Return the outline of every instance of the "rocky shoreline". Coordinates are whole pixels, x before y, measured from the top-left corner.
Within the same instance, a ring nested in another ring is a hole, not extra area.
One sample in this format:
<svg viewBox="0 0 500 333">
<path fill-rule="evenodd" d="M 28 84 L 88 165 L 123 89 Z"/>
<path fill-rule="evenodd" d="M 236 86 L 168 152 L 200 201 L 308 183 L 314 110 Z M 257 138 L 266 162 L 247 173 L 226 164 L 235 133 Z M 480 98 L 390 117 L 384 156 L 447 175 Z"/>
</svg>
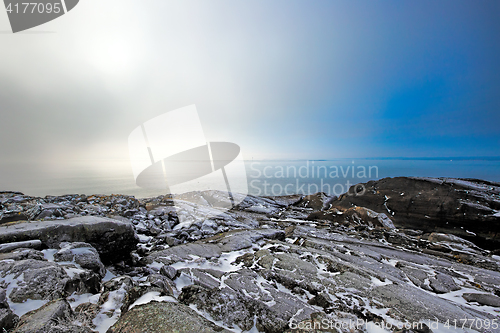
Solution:
<svg viewBox="0 0 500 333">
<path fill-rule="evenodd" d="M 339 198 L 320 193 L 307 196 L 263 197 L 248 196 L 229 212 L 217 206 L 218 191 L 209 191 L 142 199 L 121 195 L 74 195 L 31 197 L 18 192 L 0 192 L 0 330 L 17 333 L 52 332 L 272 332 L 500 332 L 500 183 L 468 179 L 398 177 L 382 179 L 353 187 Z M 174 206 L 174 199 L 183 203 L 182 208 Z M 208 204 L 211 214 L 201 207 Z"/>
</svg>

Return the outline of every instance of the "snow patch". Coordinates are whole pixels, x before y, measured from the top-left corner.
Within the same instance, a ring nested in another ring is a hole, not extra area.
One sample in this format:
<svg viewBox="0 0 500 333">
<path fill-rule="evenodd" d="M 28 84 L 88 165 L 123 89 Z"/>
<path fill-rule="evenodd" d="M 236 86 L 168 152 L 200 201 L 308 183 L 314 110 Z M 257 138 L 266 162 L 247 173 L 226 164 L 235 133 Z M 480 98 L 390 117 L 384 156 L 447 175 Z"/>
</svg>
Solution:
<svg viewBox="0 0 500 333">
<path fill-rule="evenodd" d="M 0 276 L 0 284 L 7 285 L 7 288 L 5 289 L 9 305 L 12 310 L 16 315 L 21 316 L 28 312 L 37 309 L 49 301 L 45 300 L 34 300 L 28 299 L 21 303 L 16 303 L 11 300 L 9 296 L 14 288 L 19 288 L 25 285 L 24 277 L 24 273 L 23 273 L 17 275 L 13 274 L 8 274 L 2 278 Z"/>
<path fill-rule="evenodd" d="M 447 300 L 459 305 L 476 310 L 476 311 L 488 313 L 494 316 L 500 316 L 500 309 L 496 307 L 487 306 L 481 305 L 476 304 L 478 303 L 469 303 L 462 297 L 464 293 L 480 293 L 489 294 L 487 293 L 481 292 L 475 289 L 469 288 L 461 288 L 460 290 L 454 291 L 448 293 L 442 294 L 435 294 L 439 297 Z"/>
<path fill-rule="evenodd" d="M 140 243 L 144 243 L 145 244 L 149 242 L 153 237 L 140 234 L 137 234 L 138 238 Z"/>
<path fill-rule="evenodd" d="M 381 281 L 381 280 L 377 278 L 372 276 L 371 279 L 372 285 L 376 287 L 381 286 L 383 286 L 393 284 L 393 282 L 387 279 L 385 280 L 387 281 Z"/>
<path fill-rule="evenodd" d="M 54 254 L 59 250 L 55 249 L 46 249 L 41 251 L 43 254 L 45 259 L 50 262 L 54 262 Z"/>
<path fill-rule="evenodd" d="M 102 282 L 106 282 L 116 277 L 116 275 L 112 273 L 112 272 L 107 269 L 106 268 L 106 273 L 105 277 L 102 280 Z"/>
<path fill-rule="evenodd" d="M 68 301 L 72 308 L 73 309 L 75 309 L 78 305 L 89 302 L 90 303 L 97 304 L 98 301 L 101 294 L 95 294 L 87 293 L 79 295 L 75 292 L 67 298 Z"/>
<path fill-rule="evenodd" d="M 16 315 L 21 316 L 30 311 L 35 310 L 39 308 L 48 302 L 48 300 L 34 300 L 28 299 L 22 303 L 18 303 L 10 302 L 9 303 L 11 309 Z"/>
<path fill-rule="evenodd" d="M 148 292 L 135 301 L 133 304 L 129 306 L 129 310 L 138 305 L 146 304 L 152 302 L 150 301 L 167 302 L 176 302 L 178 301 L 174 298 L 170 296 L 160 296 L 160 292 Z"/>
<path fill-rule="evenodd" d="M 396 267 L 396 266 L 399 261 L 400 260 L 392 259 L 385 259 L 385 258 L 381 260 L 381 262 L 391 266 Z"/>
<path fill-rule="evenodd" d="M 186 268 L 212 269 L 227 272 L 234 272 L 239 270 L 244 263 L 241 263 L 237 265 L 233 264 L 236 258 L 250 251 L 247 248 L 246 250 L 235 251 L 222 253 L 220 257 L 215 260 L 209 260 L 197 256 L 191 255 L 192 260 L 188 261 L 180 261 L 173 264 L 171 266 L 178 270 Z"/>
<path fill-rule="evenodd" d="M 192 276 L 189 276 L 183 272 L 181 272 L 181 273 L 174 281 L 176 288 L 173 295 L 177 297 L 180 293 L 183 287 L 185 287 L 193 284 L 193 280 Z"/>
<path fill-rule="evenodd" d="M 165 264 L 155 261 L 151 262 L 153 263 L 146 265 L 149 267 L 155 269 L 160 270 Z"/>
<path fill-rule="evenodd" d="M 127 292 L 125 283 L 123 283 L 119 290 L 112 291 L 109 293 L 107 301 L 102 305 L 99 314 L 93 319 L 93 323 L 97 327 L 94 329 L 101 333 L 105 333 L 119 318 L 121 314 L 121 310 L 120 308 L 123 302 L 123 300 Z"/>
</svg>

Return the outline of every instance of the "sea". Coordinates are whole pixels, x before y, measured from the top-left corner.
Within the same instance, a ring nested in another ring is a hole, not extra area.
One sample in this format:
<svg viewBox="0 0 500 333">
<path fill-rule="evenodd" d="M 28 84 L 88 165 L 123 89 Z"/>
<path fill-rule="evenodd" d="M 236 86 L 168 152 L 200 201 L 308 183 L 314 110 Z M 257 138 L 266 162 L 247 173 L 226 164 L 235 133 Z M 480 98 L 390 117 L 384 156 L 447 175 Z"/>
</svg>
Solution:
<svg viewBox="0 0 500 333">
<path fill-rule="evenodd" d="M 250 195 L 269 196 L 297 194 L 309 194 L 321 191 L 331 195 L 339 195 L 348 191 L 352 185 L 388 177 L 410 176 L 417 177 L 443 177 L 480 179 L 500 183 L 500 157 L 482 158 L 460 157 L 456 158 L 361 158 L 351 159 L 347 158 L 326 160 L 244 160 L 245 173 L 229 179 L 229 183 L 240 189 L 245 188 Z M 94 163 L 78 161 L 74 163 L 60 163 L 48 166 L 26 165 L 12 166 L 0 165 L 0 190 L 20 191 L 27 195 L 42 197 L 48 195 L 79 194 L 119 194 L 132 195 L 138 198 L 150 197 L 167 194 L 167 189 L 147 189 L 137 186 L 128 161 L 94 161 Z"/>
</svg>

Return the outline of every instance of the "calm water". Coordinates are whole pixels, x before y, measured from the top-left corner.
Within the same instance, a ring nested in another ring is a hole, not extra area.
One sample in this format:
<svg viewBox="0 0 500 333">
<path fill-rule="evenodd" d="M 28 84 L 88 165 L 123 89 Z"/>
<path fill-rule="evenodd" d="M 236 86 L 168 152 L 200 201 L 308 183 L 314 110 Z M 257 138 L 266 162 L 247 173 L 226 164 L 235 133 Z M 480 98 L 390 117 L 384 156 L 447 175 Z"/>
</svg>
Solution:
<svg viewBox="0 0 500 333">
<path fill-rule="evenodd" d="M 431 160 L 391 159 L 343 159 L 323 161 L 246 161 L 247 179 L 242 178 L 233 180 L 239 182 L 247 182 L 249 193 L 255 195 L 282 195 L 295 193 L 306 194 L 321 191 L 337 195 L 345 192 L 352 185 L 386 177 L 406 176 L 476 178 L 500 182 L 500 158 L 494 159 Z M 0 166 L 1 177 L 0 182 L 0 190 L 17 190 L 33 196 L 58 195 L 72 193 L 97 194 L 110 194 L 115 193 L 134 195 L 138 197 L 156 196 L 165 193 L 158 190 L 145 190 L 136 186 L 131 171 L 127 166 L 127 162 L 110 162 L 95 168 L 83 167 L 76 164 L 70 167 L 59 168 L 47 167 L 33 169 L 28 166 Z"/>
</svg>

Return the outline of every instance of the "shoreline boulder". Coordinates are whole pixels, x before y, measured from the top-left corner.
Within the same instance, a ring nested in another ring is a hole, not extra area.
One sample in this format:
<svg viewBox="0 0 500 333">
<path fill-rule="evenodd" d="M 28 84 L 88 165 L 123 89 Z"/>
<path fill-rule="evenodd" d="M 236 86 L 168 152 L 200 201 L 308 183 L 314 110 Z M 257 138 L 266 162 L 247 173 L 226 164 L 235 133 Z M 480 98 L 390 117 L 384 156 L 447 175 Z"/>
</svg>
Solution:
<svg viewBox="0 0 500 333">
<path fill-rule="evenodd" d="M 0 226 L 0 243 L 7 243 L 39 239 L 45 247 L 52 248 L 59 248 L 59 245 L 64 242 L 83 242 L 88 243 L 96 249 L 101 257 L 101 260 L 106 263 L 119 261 L 126 258 L 131 251 L 135 250 L 138 240 L 133 227 L 131 223 L 103 217 L 89 216 L 84 216 L 63 220 L 9 223 Z"/>
</svg>

